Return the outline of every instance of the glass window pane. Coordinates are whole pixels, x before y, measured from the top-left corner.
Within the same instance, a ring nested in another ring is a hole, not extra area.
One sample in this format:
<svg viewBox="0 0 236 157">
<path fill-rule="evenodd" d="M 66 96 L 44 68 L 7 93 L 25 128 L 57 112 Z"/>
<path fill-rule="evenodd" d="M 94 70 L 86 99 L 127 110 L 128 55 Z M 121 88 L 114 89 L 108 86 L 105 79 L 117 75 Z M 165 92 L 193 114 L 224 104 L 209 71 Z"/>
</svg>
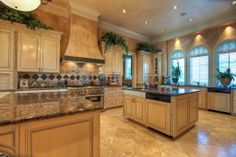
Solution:
<svg viewBox="0 0 236 157">
<path fill-rule="evenodd" d="M 132 58 L 131 57 L 127 57 L 126 59 L 125 57 L 125 79 L 129 79 L 128 80 L 132 79 Z"/>
<path fill-rule="evenodd" d="M 176 67 L 178 63 L 179 63 L 179 64 L 182 74 L 179 79 L 179 84 L 184 84 L 185 80 L 184 82 L 185 74 L 185 62 L 183 58 L 181 59 L 176 59 L 172 60 L 172 65 Z"/>
</svg>

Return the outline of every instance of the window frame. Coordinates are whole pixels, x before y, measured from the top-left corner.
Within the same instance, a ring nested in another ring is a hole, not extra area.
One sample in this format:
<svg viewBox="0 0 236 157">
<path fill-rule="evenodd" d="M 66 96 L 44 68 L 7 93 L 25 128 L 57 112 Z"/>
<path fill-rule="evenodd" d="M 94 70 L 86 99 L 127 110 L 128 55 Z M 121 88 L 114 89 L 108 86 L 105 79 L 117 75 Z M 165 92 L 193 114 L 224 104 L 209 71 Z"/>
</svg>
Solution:
<svg viewBox="0 0 236 157">
<path fill-rule="evenodd" d="M 188 77 L 188 82 L 190 85 L 194 85 L 191 81 L 191 58 L 198 57 L 207 56 L 208 58 L 208 81 L 207 86 L 209 86 L 210 82 L 210 72 L 211 74 L 210 67 L 210 50 L 208 46 L 206 45 L 200 44 L 202 45 L 198 45 L 193 47 L 189 50 L 188 57 L 188 64 L 189 62 L 188 67 L 189 65 L 188 70 L 189 68 L 188 72 L 189 70 Z M 192 50 L 197 48 L 203 48 L 207 50 L 207 53 L 199 54 L 191 56 L 191 52 L 194 51 Z M 199 86 L 204 86 L 200 84 L 200 83 L 199 81 Z"/>
<path fill-rule="evenodd" d="M 224 52 L 225 51 L 220 52 L 219 49 L 219 47 L 225 44 L 225 43 L 234 42 L 236 45 L 236 38 L 231 38 L 233 39 L 227 39 L 223 41 L 219 42 L 215 48 L 216 58 L 216 68 L 220 68 L 220 64 L 219 62 L 220 56 L 219 58 L 220 54 L 229 54 L 233 52 L 236 52 L 236 48 L 231 50 L 226 51 Z M 215 82 L 216 85 L 222 85 L 219 83 L 221 82 L 216 79 Z M 236 83 L 232 83 L 231 81 L 231 86 L 236 86 Z M 236 77 L 234 77 L 235 78 L 236 80 Z M 229 65 L 229 62 L 228 63 Z"/>
<path fill-rule="evenodd" d="M 170 53 L 169 58 L 169 76 L 171 76 L 172 68 L 173 64 L 173 60 L 176 59 L 184 59 L 184 74 L 183 78 L 184 82 L 177 82 L 181 85 L 185 85 L 186 83 L 186 77 L 187 79 L 186 74 L 186 62 L 187 64 L 186 59 L 186 54 L 184 50 L 182 49 L 177 49 L 175 50 L 174 50 Z M 172 56 L 176 53 L 178 52 L 181 52 L 183 56 L 181 57 L 172 58 Z"/>
</svg>

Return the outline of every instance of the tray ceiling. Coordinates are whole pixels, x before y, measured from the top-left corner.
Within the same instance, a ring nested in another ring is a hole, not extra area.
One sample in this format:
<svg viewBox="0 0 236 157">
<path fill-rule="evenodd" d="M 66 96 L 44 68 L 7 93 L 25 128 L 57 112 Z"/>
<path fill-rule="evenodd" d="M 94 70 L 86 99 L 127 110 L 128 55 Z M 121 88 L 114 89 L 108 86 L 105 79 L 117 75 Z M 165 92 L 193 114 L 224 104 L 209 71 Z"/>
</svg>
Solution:
<svg viewBox="0 0 236 157">
<path fill-rule="evenodd" d="M 147 36 L 151 38 L 170 32 L 172 32 L 188 27 L 194 26 L 205 21 L 214 20 L 218 17 L 224 18 L 224 14 L 228 16 L 232 14 L 236 15 L 236 6 L 231 5 L 233 0 L 70 0 L 82 6 L 98 12 L 101 14 L 99 18 L 103 21 L 109 22 L 113 24 L 143 35 Z M 56 0 L 52 2 L 63 7 L 67 0 Z M 174 10 L 171 8 L 175 5 L 178 5 L 178 9 Z M 121 13 L 123 9 L 126 9 L 126 14 Z M 191 23 L 187 20 L 192 17 L 193 21 Z M 186 16 L 181 16 L 180 13 L 186 13 Z M 143 22 L 147 20 L 150 23 L 146 24 Z M 160 30 L 165 29 L 165 32 Z"/>
</svg>

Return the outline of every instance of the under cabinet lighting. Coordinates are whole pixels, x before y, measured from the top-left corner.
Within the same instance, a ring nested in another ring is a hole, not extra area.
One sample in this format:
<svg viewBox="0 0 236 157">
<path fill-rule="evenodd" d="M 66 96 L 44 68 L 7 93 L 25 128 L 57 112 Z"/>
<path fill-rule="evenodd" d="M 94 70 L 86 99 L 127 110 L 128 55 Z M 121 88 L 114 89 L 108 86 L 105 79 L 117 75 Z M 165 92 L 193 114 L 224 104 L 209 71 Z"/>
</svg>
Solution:
<svg viewBox="0 0 236 157">
<path fill-rule="evenodd" d="M 145 21 L 145 24 L 148 24 L 149 22 L 150 21 Z"/>
</svg>

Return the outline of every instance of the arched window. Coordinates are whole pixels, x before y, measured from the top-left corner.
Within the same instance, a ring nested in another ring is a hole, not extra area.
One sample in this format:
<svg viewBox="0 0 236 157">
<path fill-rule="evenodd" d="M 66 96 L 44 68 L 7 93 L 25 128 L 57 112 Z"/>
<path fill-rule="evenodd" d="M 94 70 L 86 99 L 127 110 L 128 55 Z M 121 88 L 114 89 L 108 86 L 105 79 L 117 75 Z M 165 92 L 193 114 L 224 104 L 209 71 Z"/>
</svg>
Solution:
<svg viewBox="0 0 236 157">
<path fill-rule="evenodd" d="M 206 47 L 202 46 L 198 46 L 193 48 L 192 48 L 190 52 L 190 84 L 195 85 L 208 85 L 209 75 L 209 65 L 208 50 Z"/>
<path fill-rule="evenodd" d="M 218 45 L 220 46 L 217 47 L 218 61 L 218 67 L 221 72 L 223 72 L 227 70 L 227 68 L 230 68 L 232 73 L 236 74 L 236 40 L 228 40 L 230 41 L 226 41 Z M 231 83 L 236 84 L 236 80 L 235 80 Z"/>
<path fill-rule="evenodd" d="M 182 72 L 182 74 L 180 78 L 179 79 L 179 84 L 184 84 L 185 82 L 185 63 L 184 52 L 181 50 L 177 50 L 171 53 L 171 59 L 170 57 L 171 61 L 171 67 L 173 66 L 177 66 L 178 62 L 180 67 L 180 68 Z"/>
</svg>

